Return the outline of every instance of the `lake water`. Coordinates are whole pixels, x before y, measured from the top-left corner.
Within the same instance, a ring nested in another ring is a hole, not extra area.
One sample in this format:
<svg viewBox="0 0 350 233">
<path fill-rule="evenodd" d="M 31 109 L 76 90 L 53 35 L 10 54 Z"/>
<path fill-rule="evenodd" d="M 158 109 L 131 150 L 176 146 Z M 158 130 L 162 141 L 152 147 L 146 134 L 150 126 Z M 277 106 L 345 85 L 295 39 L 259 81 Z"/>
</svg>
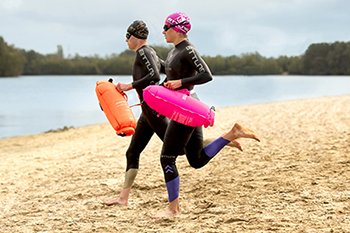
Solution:
<svg viewBox="0 0 350 233">
<path fill-rule="evenodd" d="M 0 78 L 0 138 L 28 134 L 33 134 L 70 126 L 77 127 L 105 122 L 107 122 L 105 115 L 100 109 L 95 92 L 96 80 L 108 80 L 111 76 L 22 76 L 17 78 Z M 196 91 L 203 102 L 210 106 L 220 107 L 244 105 L 316 97 L 350 94 L 350 76 L 214 76 L 214 81 L 196 87 Z M 127 93 L 130 105 L 138 103 L 137 93 L 133 90 Z M 120 82 L 131 83 L 131 76 L 113 76 L 114 83 Z M 133 112 L 137 118 L 140 113 L 140 107 L 133 107 Z"/>
</svg>

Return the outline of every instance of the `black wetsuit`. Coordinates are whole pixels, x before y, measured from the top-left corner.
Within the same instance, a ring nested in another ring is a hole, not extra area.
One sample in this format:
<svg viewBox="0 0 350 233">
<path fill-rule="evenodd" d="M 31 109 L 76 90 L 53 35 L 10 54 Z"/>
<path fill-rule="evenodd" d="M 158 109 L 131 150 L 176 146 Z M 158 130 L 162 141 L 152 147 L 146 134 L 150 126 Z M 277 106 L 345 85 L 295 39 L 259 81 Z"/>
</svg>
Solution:
<svg viewBox="0 0 350 233">
<path fill-rule="evenodd" d="M 202 127 L 191 127 L 171 120 L 167 128 L 161 154 L 161 163 L 163 170 L 167 187 L 169 199 L 170 203 L 178 197 L 179 183 L 179 175 L 176 166 L 176 158 L 185 147 L 186 156 L 191 166 L 195 168 L 202 168 L 213 157 L 210 153 L 208 156 L 203 148 L 203 138 Z M 185 40 L 176 45 L 174 49 L 169 52 L 167 59 L 165 62 L 165 71 L 167 76 L 166 81 L 181 79 L 182 84 L 181 88 L 186 88 L 191 91 L 194 87 L 194 85 L 203 84 L 212 80 L 212 75 L 207 65 L 199 55 L 196 49 L 188 40 Z M 191 97 L 197 98 L 195 95 Z"/>
<path fill-rule="evenodd" d="M 166 129 L 169 122 L 168 118 L 161 118 L 156 116 L 151 108 L 143 101 L 142 90 L 149 85 L 158 83 L 160 80 L 160 75 L 159 73 L 162 61 L 158 58 L 154 50 L 146 45 L 137 50 L 135 60 L 133 66 L 133 80 L 132 85 L 136 90 L 140 98 L 142 111 L 137 123 L 134 135 L 133 135 L 128 149 L 126 153 L 127 162 L 126 173 L 131 169 L 139 169 L 139 161 L 140 155 L 148 143 L 154 133 L 154 132 L 163 140 Z M 126 183 L 124 184 L 124 188 L 128 188 L 133 182 L 135 177 L 129 178 L 126 177 Z"/>
</svg>

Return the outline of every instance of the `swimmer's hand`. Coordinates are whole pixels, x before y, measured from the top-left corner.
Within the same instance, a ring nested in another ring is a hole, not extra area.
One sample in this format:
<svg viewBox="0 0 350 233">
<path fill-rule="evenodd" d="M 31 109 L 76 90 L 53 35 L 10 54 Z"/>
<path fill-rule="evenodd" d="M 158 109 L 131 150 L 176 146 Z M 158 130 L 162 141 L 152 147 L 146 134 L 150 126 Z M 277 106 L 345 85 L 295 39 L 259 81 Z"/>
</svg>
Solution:
<svg viewBox="0 0 350 233">
<path fill-rule="evenodd" d="M 116 85 L 115 84 L 116 88 L 119 92 L 128 91 L 132 89 L 133 89 L 132 83 L 129 84 L 119 83 Z"/>
<path fill-rule="evenodd" d="M 181 80 L 170 80 L 172 81 L 168 81 L 163 85 L 167 88 L 173 90 L 178 88 L 182 86 Z"/>
</svg>

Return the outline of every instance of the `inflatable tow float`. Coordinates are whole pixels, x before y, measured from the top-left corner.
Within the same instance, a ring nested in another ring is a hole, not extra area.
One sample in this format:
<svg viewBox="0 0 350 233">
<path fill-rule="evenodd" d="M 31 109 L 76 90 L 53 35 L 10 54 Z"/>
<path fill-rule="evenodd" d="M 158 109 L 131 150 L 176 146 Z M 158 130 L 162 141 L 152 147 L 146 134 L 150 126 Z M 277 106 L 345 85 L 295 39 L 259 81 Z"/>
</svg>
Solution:
<svg viewBox="0 0 350 233">
<path fill-rule="evenodd" d="M 143 90 L 143 97 L 146 102 L 150 107 L 161 115 L 180 123 L 193 127 L 202 126 L 206 127 L 214 125 L 214 121 L 215 115 L 214 111 L 205 104 L 198 100 L 190 96 L 190 92 L 186 89 L 183 89 L 176 91 L 168 89 L 162 86 L 154 85 L 150 85 Z"/>
<path fill-rule="evenodd" d="M 107 81 L 97 81 L 95 90 L 101 107 L 107 118 L 112 127 L 116 130 L 116 134 L 120 136 L 130 136 L 134 134 L 137 123 L 132 111 L 131 111 L 130 107 L 127 102 L 127 98 L 125 93 L 120 93 L 116 88 L 114 84 L 112 78 Z"/>
</svg>

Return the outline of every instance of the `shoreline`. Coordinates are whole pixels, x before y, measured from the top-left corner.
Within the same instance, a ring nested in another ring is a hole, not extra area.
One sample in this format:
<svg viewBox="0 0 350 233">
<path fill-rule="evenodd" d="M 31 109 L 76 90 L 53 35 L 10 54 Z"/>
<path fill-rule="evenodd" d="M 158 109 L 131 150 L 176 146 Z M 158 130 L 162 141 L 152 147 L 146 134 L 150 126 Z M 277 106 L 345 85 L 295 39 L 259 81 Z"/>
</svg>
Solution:
<svg viewBox="0 0 350 233">
<path fill-rule="evenodd" d="M 29 136 L 44 134 L 49 133 L 54 133 L 66 131 L 72 129 L 76 129 L 91 126 L 93 125 L 108 124 L 108 121 L 105 117 L 105 122 L 101 123 L 95 123 L 87 125 L 81 126 L 64 125 L 60 127 L 52 128 L 42 132 L 26 134 L 9 136 L 5 136 L 1 138 L 0 137 L 0 141 L 6 139 Z M 270 104 L 287 102 L 292 101 L 301 101 L 309 99 L 325 98 L 332 97 L 337 97 L 348 96 L 346 95 L 337 95 L 335 96 L 326 96 L 316 97 L 304 98 L 289 100 L 283 100 L 271 102 L 267 102 L 257 103 L 242 105 L 231 106 L 219 107 L 216 109 L 221 109 L 241 107 L 247 106 L 247 107 L 251 106 L 260 105 Z"/>
<path fill-rule="evenodd" d="M 254 130 L 262 139 L 260 143 L 245 139 L 239 140 L 245 151 L 241 152 L 234 148 L 224 148 L 208 165 L 198 170 L 191 168 L 184 155 L 176 159 L 181 181 L 180 186 L 180 203 L 182 214 L 163 219 L 155 220 L 149 217 L 167 208 L 167 195 L 159 158 L 162 143 L 155 135 L 141 156 L 139 172 L 132 189 L 128 206 L 105 206 L 100 203 L 118 195 L 123 185 L 125 166 L 125 153 L 131 138 L 118 137 L 108 123 L 91 125 L 54 132 L 17 136 L 0 139 L 0 156 L 3 161 L 0 166 L 0 190 L 0 223 L 3 232 L 65 232 L 69 231 L 90 232 L 255 232 L 273 231 L 286 232 L 350 231 L 349 207 L 350 203 L 350 95 L 323 97 L 223 108 L 217 108 L 214 127 L 204 128 L 204 137 L 218 137 L 236 122 Z"/>
</svg>

